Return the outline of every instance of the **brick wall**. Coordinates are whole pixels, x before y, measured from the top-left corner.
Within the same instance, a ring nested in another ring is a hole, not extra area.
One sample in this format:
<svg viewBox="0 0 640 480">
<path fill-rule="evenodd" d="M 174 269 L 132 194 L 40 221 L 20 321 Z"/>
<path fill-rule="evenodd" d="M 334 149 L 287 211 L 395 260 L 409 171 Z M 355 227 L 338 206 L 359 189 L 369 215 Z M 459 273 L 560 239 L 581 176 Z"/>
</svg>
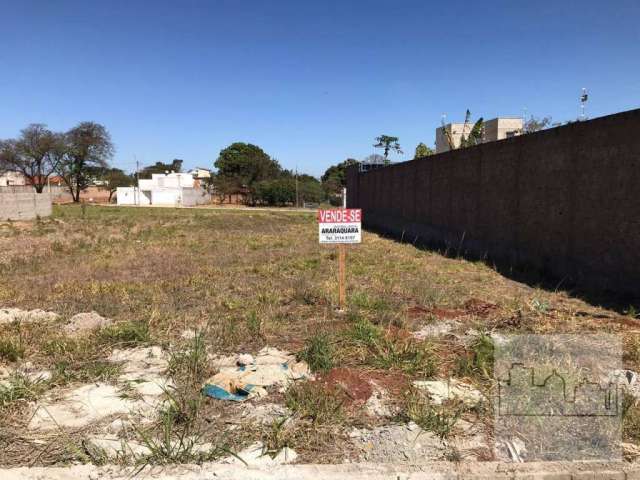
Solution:
<svg viewBox="0 0 640 480">
<path fill-rule="evenodd" d="M 365 225 L 403 236 L 406 240 L 440 244 L 467 254 L 485 256 L 514 265 L 526 265 L 591 289 L 613 290 L 640 295 L 640 109 L 638 109 L 461 150 L 439 154 L 364 173 L 351 168 L 347 174 L 348 206 L 362 208 Z"/>
<path fill-rule="evenodd" d="M 31 220 L 38 216 L 43 217 L 50 216 L 52 212 L 52 206 L 51 195 L 47 193 L 38 194 L 34 192 L 0 192 L 0 221 L 13 220 Z"/>
</svg>

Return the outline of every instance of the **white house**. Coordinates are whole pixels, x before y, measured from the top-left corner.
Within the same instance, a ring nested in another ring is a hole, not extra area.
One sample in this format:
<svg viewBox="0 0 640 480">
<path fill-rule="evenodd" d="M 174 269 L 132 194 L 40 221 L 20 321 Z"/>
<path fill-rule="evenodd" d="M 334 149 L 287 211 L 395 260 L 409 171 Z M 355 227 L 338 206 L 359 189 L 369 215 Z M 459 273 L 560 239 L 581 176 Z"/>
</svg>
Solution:
<svg viewBox="0 0 640 480">
<path fill-rule="evenodd" d="M 140 179 L 137 187 L 117 187 L 117 205 L 155 205 L 178 206 L 192 206 L 210 203 L 210 195 L 202 189 L 190 173 L 170 173 L 168 174 L 152 174 L 152 179 Z"/>
</svg>

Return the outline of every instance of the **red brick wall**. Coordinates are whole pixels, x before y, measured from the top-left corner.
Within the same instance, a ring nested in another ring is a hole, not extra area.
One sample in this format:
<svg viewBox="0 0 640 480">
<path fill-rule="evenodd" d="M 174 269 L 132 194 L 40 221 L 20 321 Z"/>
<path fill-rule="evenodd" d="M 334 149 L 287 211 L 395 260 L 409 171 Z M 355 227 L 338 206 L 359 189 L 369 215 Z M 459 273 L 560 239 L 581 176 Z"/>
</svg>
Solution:
<svg viewBox="0 0 640 480">
<path fill-rule="evenodd" d="M 595 289 L 608 289 L 640 295 L 640 109 L 638 109 L 461 150 L 448 152 L 363 173 L 350 169 L 347 180 L 349 206 L 362 208 L 365 225 L 403 236 L 405 240 L 440 244 L 467 254 L 490 257 L 516 265 L 528 265 L 562 279 Z"/>
</svg>

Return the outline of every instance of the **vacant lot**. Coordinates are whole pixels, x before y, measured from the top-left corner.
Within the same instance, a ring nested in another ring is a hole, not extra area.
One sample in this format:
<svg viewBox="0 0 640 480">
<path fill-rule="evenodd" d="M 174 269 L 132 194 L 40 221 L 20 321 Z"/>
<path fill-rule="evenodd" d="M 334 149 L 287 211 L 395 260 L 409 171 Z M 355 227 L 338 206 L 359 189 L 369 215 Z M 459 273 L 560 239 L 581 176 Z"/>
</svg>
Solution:
<svg viewBox="0 0 640 480">
<path fill-rule="evenodd" d="M 159 463 L 213 460 L 228 457 L 257 441 L 274 456 L 286 446 L 298 452 L 298 462 L 461 460 L 488 460 L 500 457 L 491 444 L 492 342 L 496 335 L 513 332 L 546 333 L 602 332 L 623 334 L 625 368 L 640 369 L 640 325 L 632 308 L 624 315 L 588 304 L 563 292 L 552 292 L 511 281 L 484 264 L 449 257 L 365 232 L 363 244 L 348 248 L 348 311 L 337 313 L 337 250 L 317 244 L 317 224 L 314 213 L 185 209 L 152 209 L 57 206 L 52 218 L 30 223 L 0 224 L 0 308 L 40 309 L 57 315 L 34 314 L 0 324 L 0 370 L 5 379 L 0 385 L 0 465 L 46 465 L 79 462 Z M 316 381 L 297 381 L 286 389 L 268 389 L 268 395 L 238 403 L 201 396 L 202 384 L 218 370 L 214 358 L 241 353 L 257 354 L 264 346 L 292 353 L 310 365 Z M 105 406 L 106 413 L 90 421 L 44 429 L 35 409 L 55 409 L 55 401 L 92 384 L 123 401 L 146 403 L 138 416 Z M 485 400 L 472 405 L 453 402 L 436 406 L 412 387 L 412 381 L 453 378 L 480 392 Z M 640 439 L 640 418 L 631 399 L 625 425 L 626 455 L 633 456 L 633 444 Z M 75 314 L 97 312 L 95 328 L 82 333 L 68 327 Z M 135 388 L 149 379 L 133 367 L 142 362 L 161 387 L 157 395 Z M 417 428 L 425 431 L 418 446 L 407 436 Z M 137 450 L 116 447 L 130 442 Z"/>
</svg>

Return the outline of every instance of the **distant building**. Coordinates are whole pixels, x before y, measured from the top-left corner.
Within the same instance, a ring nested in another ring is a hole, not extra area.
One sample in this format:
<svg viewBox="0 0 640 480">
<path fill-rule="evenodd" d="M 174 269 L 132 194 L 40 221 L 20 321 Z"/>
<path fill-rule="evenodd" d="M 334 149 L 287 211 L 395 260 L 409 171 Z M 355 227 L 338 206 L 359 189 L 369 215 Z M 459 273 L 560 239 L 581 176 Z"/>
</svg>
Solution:
<svg viewBox="0 0 640 480">
<path fill-rule="evenodd" d="M 196 179 L 201 180 L 203 180 L 211 178 L 211 170 L 209 169 L 204 168 L 200 167 L 196 167 L 188 172 L 190 174 Z"/>
<path fill-rule="evenodd" d="M 483 122 L 483 130 L 482 143 L 490 142 L 504 139 L 522 134 L 523 128 L 523 119 L 518 117 L 499 117 Z M 444 130 L 448 131 L 455 146 L 459 146 L 462 135 L 467 138 L 474 124 L 470 122 L 466 124 L 462 123 L 451 123 L 436 129 L 436 153 L 441 153 L 451 150 Z"/>
<path fill-rule="evenodd" d="M 155 205 L 178 206 L 192 206 L 210 203 L 211 199 L 210 195 L 200 187 L 198 182 L 191 173 L 170 173 L 168 174 L 152 174 L 152 179 L 140 179 L 137 187 L 119 187 L 116 192 L 118 205 Z"/>
<path fill-rule="evenodd" d="M 22 173 L 15 171 L 7 171 L 5 172 L 0 172 L 0 187 L 15 186 L 24 186 L 28 184 L 26 177 Z"/>
</svg>

